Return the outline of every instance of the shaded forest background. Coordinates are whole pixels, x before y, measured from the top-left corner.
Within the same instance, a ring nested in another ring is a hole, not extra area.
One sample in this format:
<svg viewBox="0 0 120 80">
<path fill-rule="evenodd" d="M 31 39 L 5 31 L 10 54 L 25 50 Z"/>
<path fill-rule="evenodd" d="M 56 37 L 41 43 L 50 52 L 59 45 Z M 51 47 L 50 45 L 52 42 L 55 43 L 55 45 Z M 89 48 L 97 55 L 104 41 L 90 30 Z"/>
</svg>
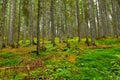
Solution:
<svg viewBox="0 0 120 80">
<path fill-rule="evenodd" d="M 19 42 L 21 39 L 24 44 L 26 40 L 30 40 L 30 44 L 32 45 L 35 43 L 37 38 L 38 47 L 40 47 L 40 43 L 41 41 L 44 45 L 44 39 L 52 40 L 51 41 L 55 46 L 55 37 L 58 37 L 60 42 L 69 38 L 78 37 L 78 42 L 80 42 L 82 38 L 86 38 L 86 41 L 87 45 L 95 45 L 95 40 L 98 39 L 110 37 L 116 37 L 118 38 L 120 34 L 120 7 L 120 1 L 118 0 L 85 0 L 87 1 L 79 0 L 30 0 L 1 0 L 0 3 L 0 11 L 1 9 L 0 16 L 1 14 L 0 21 L 1 26 L 0 29 L 0 40 L 1 48 L 3 48 L 7 46 L 14 47 L 19 47 Z M 90 40 L 90 42 L 88 38 L 92 39 Z"/>
</svg>

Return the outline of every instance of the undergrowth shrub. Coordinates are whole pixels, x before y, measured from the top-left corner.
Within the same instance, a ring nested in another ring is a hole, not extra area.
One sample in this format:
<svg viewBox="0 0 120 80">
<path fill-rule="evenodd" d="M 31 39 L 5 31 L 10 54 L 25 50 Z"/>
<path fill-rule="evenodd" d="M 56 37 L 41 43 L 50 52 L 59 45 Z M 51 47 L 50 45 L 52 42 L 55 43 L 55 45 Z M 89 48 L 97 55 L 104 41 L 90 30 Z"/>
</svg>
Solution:
<svg viewBox="0 0 120 80">
<path fill-rule="evenodd" d="M 66 52 L 71 53 L 76 53 L 74 54 L 79 53 L 81 52 L 81 51 L 80 47 L 75 45 L 76 46 L 73 46 Z"/>
<path fill-rule="evenodd" d="M 71 77 L 71 79 L 75 77 L 75 76 L 79 76 L 76 74 L 79 74 L 80 70 L 79 72 L 79 68 L 72 64 L 68 61 L 64 60 L 57 61 L 57 62 L 52 60 L 50 61 L 49 61 L 46 63 L 47 67 L 46 71 L 44 72 L 44 76 L 45 75 L 47 79 L 52 80 L 63 80 L 70 79 Z"/>
</svg>

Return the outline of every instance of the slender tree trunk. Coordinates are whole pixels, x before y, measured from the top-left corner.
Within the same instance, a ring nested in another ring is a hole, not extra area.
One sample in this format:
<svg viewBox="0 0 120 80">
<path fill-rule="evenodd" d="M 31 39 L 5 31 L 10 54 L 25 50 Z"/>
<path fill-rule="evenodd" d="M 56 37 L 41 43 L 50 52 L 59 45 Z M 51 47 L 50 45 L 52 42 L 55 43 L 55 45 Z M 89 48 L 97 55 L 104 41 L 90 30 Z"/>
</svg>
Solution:
<svg viewBox="0 0 120 80">
<path fill-rule="evenodd" d="M 96 0 L 96 15 L 97 21 L 96 25 L 97 27 L 97 39 L 100 39 L 100 31 L 99 18 L 99 9 L 98 4 L 98 0 Z"/>
<path fill-rule="evenodd" d="M 34 44 L 33 31 L 33 7 L 32 9 L 33 5 L 33 0 L 30 0 L 30 16 L 29 14 L 30 20 L 30 24 L 29 22 L 30 26 L 30 44 L 33 45 Z"/>
<path fill-rule="evenodd" d="M 27 32 L 26 34 L 27 26 L 27 17 L 25 15 L 24 20 L 24 25 L 23 29 L 24 27 L 23 32 L 23 43 L 26 43 L 26 36 Z"/>
<path fill-rule="evenodd" d="M 118 25 L 117 24 L 118 27 L 118 31 L 117 29 L 119 37 L 120 35 L 120 3 L 118 3 L 117 6 L 117 19 Z M 120 2 L 120 1 L 119 0 L 119 2 Z"/>
<path fill-rule="evenodd" d="M 40 24 L 39 25 L 40 17 L 40 0 L 38 0 L 38 10 L 37 23 L 37 55 L 39 55 L 40 49 L 40 26 L 39 28 Z"/>
<path fill-rule="evenodd" d="M 0 30 L 1 28 L 0 33 L 1 37 L 0 35 L 1 39 L 1 43 L 0 41 L 1 46 L 0 47 L 3 48 L 5 47 L 5 21 L 6 9 L 8 0 L 3 0 L 2 9 L 2 14 L 1 18 L 2 17 L 1 22 L 1 26 Z"/>
<path fill-rule="evenodd" d="M 103 16 L 102 13 L 103 15 L 102 9 L 102 5 L 103 5 L 101 0 L 98 0 L 98 5 L 99 13 L 98 11 L 99 16 L 98 14 L 99 24 L 98 30 L 99 36 L 98 34 L 99 38 L 99 39 L 104 37 L 104 35 L 103 32 L 104 34 L 103 27 L 103 18 L 102 20 Z"/>
<path fill-rule="evenodd" d="M 94 8 L 94 4 L 93 0 L 88 0 L 89 4 L 89 16 L 90 24 L 91 36 L 91 41 L 92 45 L 95 45 L 95 39 L 96 35 L 95 30 L 96 28 L 95 21 L 94 17 L 95 19 Z"/>
<path fill-rule="evenodd" d="M 11 7 L 12 1 L 10 1 L 9 8 L 9 16 L 8 25 L 7 38 L 7 45 L 9 45 L 9 36 L 10 26 L 10 22 L 11 18 L 10 20 L 11 16 Z"/>
<path fill-rule="evenodd" d="M 83 16 L 83 24 L 85 28 L 85 35 L 86 39 L 85 43 L 89 46 L 90 45 L 89 40 L 89 33 L 88 20 L 88 9 L 87 0 L 85 3 L 84 0 L 82 0 L 82 4 Z"/>
<path fill-rule="evenodd" d="M 51 0 L 51 29 L 52 41 L 53 46 L 55 46 L 55 32 L 54 19 L 54 0 Z"/>
<path fill-rule="evenodd" d="M 111 34 L 110 28 L 110 24 L 109 11 L 109 4 L 108 6 L 109 0 L 108 1 L 106 0 L 105 6 L 105 10 L 106 22 L 106 27 L 107 29 L 106 36 L 110 36 Z"/>
<path fill-rule="evenodd" d="M 20 34 L 21 21 L 21 0 L 20 0 L 19 5 L 19 10 L 18 23 L 18 32 L 17 45 L 17 49 L 19 46 Z"/>
<path fill-rule="evenodd" d="M 114 37 L 118 38 L 119 34 L 118 36 L 118 23 L 117 14 L 116 3 L 115 5 L 116 1 L 111 0 L 112 8 L 112 17 L 113 29 Z"/>
<path fill-rule="evenodd" d="M 82 41 L 81 40 L 81 36 L 80 29 L 80 21 L 79 16 L 80 18 L 79 13 L 79 2 L 80 1 L 76 0 L 76 4 L 77 12 L 77 17 L 78 29 L 78 42 Z"/>
<path fill-rule="evenodd" d="M 42 43 L 44 46 L 44 42 L 45 32 L 45 2 L 43 2 L 43 6 L 42 10 L 43 14 L 42 19 Z"/>
<path fill-rule="evenodd" d="M 102 26 L 104 26 L 103 29 L 103 38 L 106 38 L 107 36 L 108 29 L 107 28 L 107 20 L 106 16 L 107 18 L 106 13 L 106 0 L 101 0 L 102 2 L 102 22 L 103 20 Z"/>
<path fill-rule="evenodd" d="M 64 1 L 64 32 L 65 34 L 64 35 L 66 39 L 68 36 L 68 30 L 67 26 L 68 28 L 67 21 L 67 10 L 66 1 Z"/>
<path fill-rule="evenodd" d="M 12 48 L 16 47 L 14 45 L 14 27 L 15 17 L 16 5 L 16 0 L 12 0 L 11 6 L 11 10 L 10 13 L 11 11 L 10 20 L 10 25 L 9 29 L 10 27 L 9 32 L 8 42 L 9 46 L 13 47 Z"/>
</svg>

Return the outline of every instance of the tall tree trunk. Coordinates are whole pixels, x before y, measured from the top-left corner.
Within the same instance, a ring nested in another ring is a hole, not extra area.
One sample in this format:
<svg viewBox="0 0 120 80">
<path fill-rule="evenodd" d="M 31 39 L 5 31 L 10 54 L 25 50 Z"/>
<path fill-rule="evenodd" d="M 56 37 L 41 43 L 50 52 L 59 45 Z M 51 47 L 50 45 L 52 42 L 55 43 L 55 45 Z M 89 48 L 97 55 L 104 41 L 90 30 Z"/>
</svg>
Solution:
<svg viewBox="0 0 120 80">
<path fill-rule="evenodd" d="M 4 40 L 5 34 L 4 35 L 5 31 L 5 21 L 6 9 L 8 0 L 3 0 L 2 9 L 2 14 L 1 18 L 2 16 L 1 23 L 0 33 L 1 37 L 0 35 L 1 39 L 0 42 L 1 40 L 0 45 L 1 43 L 0 48 L 4 48 L 5 46 L 5 38 Z"/>
<path fill-rule="evenodd" d="M 39 28 L 40 24 L 39 26 L 40 16 L 40 0 L 38 0 L 38 10 L 37 23 L 37 55 L 39 55 L 40 49 L 40 26 Z"/>
<path fill-rule="evenodd" d="M 97 27 L 97 39 L 100 39 L 100 32 L 101 34 L 100 30 L 99 17 L 99 9 L 98 4 L 98 0 L 96 0 L 96 15 L 97 21 L 96 25 Z"/>
<path fill-rule="evenodd" d="M 116 2 L 116 1 L 111 0 L 112 8 L 112 17 L 113 29 L 114 37 L 118 38 L 119 34 L 118 33 L 118 22 L 119 24 L 118 20 L 119 21 L 117 17 L 117 12 L 116 5 L 117 7 Z"/>
<path fill-rule="evenodd" d="M 59 1 L 58 6 L 58 14 L 57 19 L 58 17 L 57 21 L 57 25 L 58 33 L 57 31 L 59 38 L 59 43 L 63 42 L 62 41 L 63 34 L 62 31 L 62 25 L 61 27 L 62 22 L 61 21 L 62 18 L 61 14 L 62 16 L 61 9 L 61 1 Z"/>
<path fill-rule="evenodd" d="M 98 12 L 99 16 L 98 14 L 99 24 L 98 31 L 99 35 L 98 33 L 99 39 L 104 37 L 104 35 L 103 32 L 104 34 L 103 27 L 103 22 L 104 24 L 102 17 L 103 19 L 103 15 L 101 14 L 103 14 L 102 7 L 103 3 L 102 5 L 102 0 L 98 0 L 98 9 L 99 11 Z"/>
<path fill-rule="evenodd" d="M 67 8 L 66 3 L 67 5 L 66 1 L 66 0 L 64 2 L 64 35 L 66 39 L 68 36 L 68 31 L 67 18 Z"/>
<path fill-rule="evenodd" d="M 54 19 L 54 0 L 51 0 L 51 30 L 52 42 L 53 46 L 55 46 L 55 32 Z"/>
<path fill-rule="evenodd" d="M 89 4 L 89 16 L 90 24 L 91 36 L 91 41 L 92 45 L 95 45 L 95 39 L 96 35 L 95 30 L 96 29 L 95 20 L 94 8 L 94 4 L 93 0 L 88 0 Z"/>
<path fill-rule="evenodd" d="M 89 42 L 89 33 L 88 20 L 88 7 L 87 3 L 88 5 L 87 0 L 85 3 L 84 0 L 82 0 L 82 4 L 83 16 L 83 24 L 85 28 L 85 35 L 86 39 L 85 43 L 89 46 L 90 45 Z"/>
<path fill-rule="evenodd" d="M 8 41 L 8 45 L 12 47 L 12 48 L 16 47 L 14 45 L 14 26 L 15 18 L 16 4 L 16 0 L 12 0 L 11 6 L 11 10 L 10 13 L 11 11 L 10 17 L 10 21 L 9 32 Z"/>
<path fill-rule="evenodd" d="M 108 1 L 106 0 L 105 3 L 106 1 L 105 6 L 105 10 L 106 22 L 106 27 L 107 29 L 106 36 L 111 36 L 111 33 L 110 28 L 111 30 L 110 24 L 109 11 L 109 7 L 110 7 L 108 3 L 109 3 L 109 0 Z"/>
<path fill-rule="evenodd" d="M 33 7 L 32 9 L 33 5 L 32 7 L 33 3 L 33 0 L 30 0 L 30 13 L 29 18 L 30 16 L 30 23 L 29 21 L 30 27 L 30 44 L 33 45 L 34 44 L 33 31 Z"/>
<path fill-rule="evenodd" d="M 103 20 L 102 26 L 104 26 L 103 29 L 103 38 L 106 38 L 107 36 L 108 29 L 107 28 L 107 22 L 106 18 L 107 20 L 106 11 L 106 0 L 101 0 L 102 2 L 102 22 Z"/>
<path fill-rule="evenodd" d="M 26 43 L 26 36 L 27 32 L 26 34 L 27 26 L 27 17 L 25 15 L 24 20 L 24 25 L 23 29 L 24 27 L 23 32 L 23 43 Z"/>
<path fill-rule="evenodd" d="M 18 32 L 17 45 L 17 49 L 19 46 L 20 34 L 21 21 L 21 0 L 20 0 L 19 5 L 19 10 L 18 23 Z"/>
<path fill-rule="evenodd" d="M 77 17 L 78 29 L 78 42 L 82 41 L 81 40 L 81 36 L 80 29 L 80 21 L 79 16 L 80 18 L 79 13 L 79 2 L 80 1 L 76 0 L 76 6 L 77 10 L 76 8 L 77 12 Z"/>
<path fill-rule="evenodd" d="M 44 46 L 44 42 L 45 32 L 45 2 L 43 0 L 43 4 L 42 13 L 43 13 L 42 20 L 42 43 Z"/>
</svg>

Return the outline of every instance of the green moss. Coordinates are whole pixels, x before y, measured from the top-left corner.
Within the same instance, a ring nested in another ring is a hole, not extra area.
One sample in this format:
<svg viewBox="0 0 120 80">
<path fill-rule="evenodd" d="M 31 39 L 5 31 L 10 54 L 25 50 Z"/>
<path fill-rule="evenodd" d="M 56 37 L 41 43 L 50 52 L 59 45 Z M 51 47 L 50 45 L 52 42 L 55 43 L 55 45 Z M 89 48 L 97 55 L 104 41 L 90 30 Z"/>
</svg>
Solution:
<svg viewBox="0 0 120 80">
<path fill-rule="evenodd" d="M 120 75 L 120 63 L 119 65 L 120 58 L 116 56 L 114 49 L 109 49 L 105 50 L 101 49 L 95 49 L 97 50 L 87 52 L 86 50 L 86 53 L 88 54 L 83 55 L 78 57 L 77 60 L 76 64 L 79 68 L 80 66 L 81 72 L 82 72 L 80 76 L 82 80 L 83 79 L 96 80 L 111 80 L 115 78 L 113 77 L 117 77 L 115 79 L 119 77 Z M 117 66 L 114 66 L 115 65 Z"/>
</svg>

